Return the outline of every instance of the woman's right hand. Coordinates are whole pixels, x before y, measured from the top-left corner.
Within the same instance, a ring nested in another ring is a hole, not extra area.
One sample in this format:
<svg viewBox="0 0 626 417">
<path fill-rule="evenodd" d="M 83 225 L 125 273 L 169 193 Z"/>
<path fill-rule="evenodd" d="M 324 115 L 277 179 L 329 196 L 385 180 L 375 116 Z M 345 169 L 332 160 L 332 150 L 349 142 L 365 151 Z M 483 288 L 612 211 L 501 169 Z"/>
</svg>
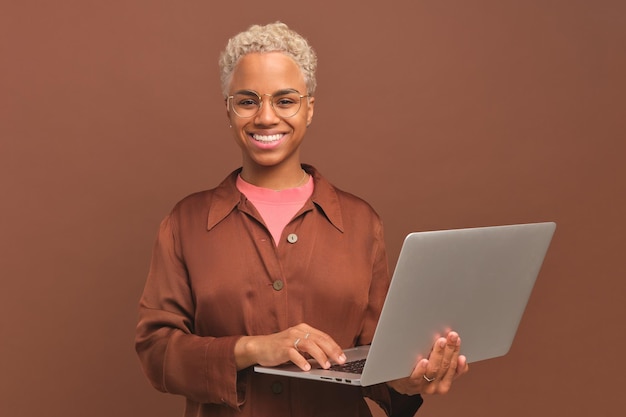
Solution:
<svg viewBox="0 0 626 417">
<path fill-rule="evenodd" d="M 314 358 L 325 370 L 331 366 L 331 361 L 341 364 L 345 363 L 346 357 L 341 348 L 329 335 L 306 324 L 302 323 L 275 334 L 258 336 L 242 336 L 235 345 L 235 358 L 238 370 L 257 364 L 265 366 L 276 366 L 290 361 L 305 371 L 311 370 L 311 366 L 306 357 Z"/>
</svg>

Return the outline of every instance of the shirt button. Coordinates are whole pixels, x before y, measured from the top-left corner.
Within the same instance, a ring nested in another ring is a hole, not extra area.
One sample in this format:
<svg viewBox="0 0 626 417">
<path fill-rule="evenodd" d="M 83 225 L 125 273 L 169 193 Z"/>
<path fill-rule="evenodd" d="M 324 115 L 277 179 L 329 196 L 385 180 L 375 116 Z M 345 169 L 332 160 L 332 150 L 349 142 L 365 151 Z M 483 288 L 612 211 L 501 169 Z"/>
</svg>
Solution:
<svg viewBox="0 0 626 417">
<path fill-rule="evenodd" d="M 298 240 L 298 236 L 296 235 L 298 234 L 292 233 L 287 236 L 287 240 L 288 242 L 293 244 L 297 242 Z"/>
<path fill-rule="evenodd" d="M 283 386 L 281 382 L 273 382 L 271 385 L 271 389 L 274 394 L 278 394 L 282 393 L 283 389 Z"/>
<path fill-rule="evenodd" d="M 273 288 L 277 291 L 279 291 L 283 289 L 284 285 L 283 281 L 281 280 L 277 280 L 273 282 Z"/>
</svg>

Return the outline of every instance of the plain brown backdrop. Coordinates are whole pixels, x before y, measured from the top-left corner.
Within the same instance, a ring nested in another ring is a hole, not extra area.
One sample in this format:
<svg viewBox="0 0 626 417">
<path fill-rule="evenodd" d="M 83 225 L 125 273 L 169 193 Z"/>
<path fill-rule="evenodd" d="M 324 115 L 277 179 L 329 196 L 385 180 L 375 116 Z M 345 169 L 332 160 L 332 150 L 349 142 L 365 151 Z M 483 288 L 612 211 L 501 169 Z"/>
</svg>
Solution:
<svg viewBox="0 0 626 417">
<path fill-rule="evenodd" d="M 384 218 L 391 265 L 395 263 L 403 236 L 411 231 L 552 220 L 559 225 L 510 354 L 502 358 L 476 363 L 448 396 L 427 398 L 420 416 L 622 416 L 626 408 L 625 325 L 626 170 L 624 163 L 626 45 L 625 2 L 607 0 L 434 1 L 269 1 L 23 1 L 1 1 L 0 19 L 0 416 L 100 417 L 181 416 L 183 399 L 153 391 L 141 372 L 133 347 L 137 300 L 142 289 L 158 224 L 175 202 L 189 193 L 214 186 L 239 164 L 238 150 L 230 137 L 218 84 L 217 57 L 228 37 L 252 24 L 282 20 L 306 36 L 318 52 L 320 63 L 315 119 L 304 145 L 304 160 L 317 166 L 335 184 L 367 199 Z"/>
</svg>

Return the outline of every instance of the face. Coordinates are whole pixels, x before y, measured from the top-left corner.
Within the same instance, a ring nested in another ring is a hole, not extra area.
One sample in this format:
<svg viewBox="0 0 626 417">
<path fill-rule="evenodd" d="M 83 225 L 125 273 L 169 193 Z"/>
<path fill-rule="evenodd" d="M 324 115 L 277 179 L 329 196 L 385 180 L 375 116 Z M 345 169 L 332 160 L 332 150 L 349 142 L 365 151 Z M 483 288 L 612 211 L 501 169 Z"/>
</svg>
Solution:
<svg viewBox="0 0 626 417">
<path fill-rule="evenodd" d="M 300 166 L 299 149 L 308 125 L 312 120 L 314 99 L 309 97 L 302 98 L 301 107 L 295 115 L 290 117 L 279 117 L 270 103 L 270 96 L 280 91 L 297 90 L 302 95 L 308 94 L 303 74 L 296 63 L 289 57 L 279 52 L 270 53 L 250 53 L 241 58 L 234 70 L 229 88 L 229 96 L 236 93 L 253 91 L 262 96 L 263 104 L 257 114 L 246 119 L 234 113 L 232 105 L 228 105 L 227 112 L 232 128 L 234 137 L 242 151 L 244 171 L 262 168 Z"/>
</svg>

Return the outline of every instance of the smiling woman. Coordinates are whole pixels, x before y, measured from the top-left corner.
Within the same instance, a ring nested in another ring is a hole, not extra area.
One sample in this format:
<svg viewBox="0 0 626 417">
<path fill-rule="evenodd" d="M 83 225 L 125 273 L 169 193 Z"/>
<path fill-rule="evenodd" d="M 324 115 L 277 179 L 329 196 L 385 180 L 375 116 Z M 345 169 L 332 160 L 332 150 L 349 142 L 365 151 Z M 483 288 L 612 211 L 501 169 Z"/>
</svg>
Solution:
<svg viewBox="0 0 626 417">
<path fill-rule="evenodd" d="M 146 374 L 157 389 L 187 397 L 185 416 L 370 416 L 365 396 L 375 401 L 392 416 L 412 416 L 422 403 L 421 393 L 448 392 L 454 378 L 468 371 L 464 356 L 459 354 L 460 338 L 453 332 L 437 341 L 428 360 L 420 360 L 408 378 L 363 388 L 258 374 L 253 371 L 254 364 L 274 366 L 291 361 L 305 371 L 311 368 L 309 357 L 325 368 L 347 361 L 342 349 L 370 343 L 390 281 L 382 225 L 379 216 L 366 202 L 331 185 L 314 167 L 301 163 L 300 147 L 314 115 L 315 55 L 304 38 L 280 23 L 255 27 L 232 38 L 220 60 L 226 111 L 235 141 L 241 150 L 242 165 L 215 188 L 183 198 L 162 222 L 140 306 L 140 319 L 137 327 L 136 348 Z"/>
</svg>

